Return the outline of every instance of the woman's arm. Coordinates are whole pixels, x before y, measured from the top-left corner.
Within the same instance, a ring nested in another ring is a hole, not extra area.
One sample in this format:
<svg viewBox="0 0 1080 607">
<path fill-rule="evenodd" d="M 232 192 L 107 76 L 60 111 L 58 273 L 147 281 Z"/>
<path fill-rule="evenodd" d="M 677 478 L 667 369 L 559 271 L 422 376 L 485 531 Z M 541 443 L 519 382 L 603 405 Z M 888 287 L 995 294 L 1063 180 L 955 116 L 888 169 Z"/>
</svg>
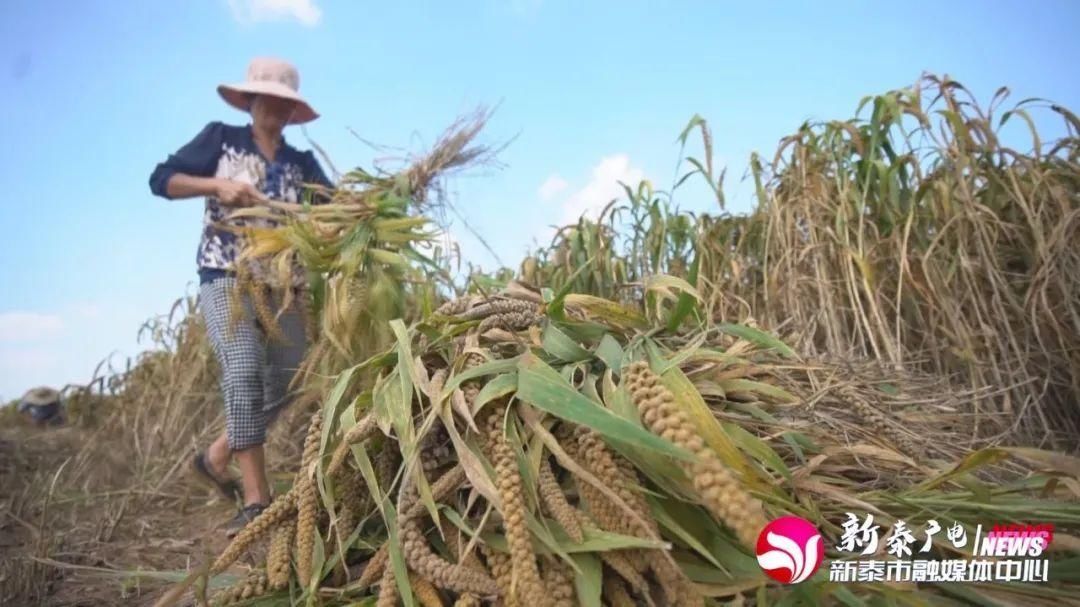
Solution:
<svg viewBox="0 0 1080 607">
<path fill-rule="evenodd" d="M 175 173 L 169 177 L 165 190 L 168 198 L 173 199 L 210 196 L 216 198 L 222 204 L 229 206 L 247 206 L 266 201 L 266 196 L 251 184 L 216 178 L 199 177 L 180 173 Z"/>
<path fill-rule="evenodd" d="M 216 178 L 195 176 L 182 173 L 174 173 L 168 178 L 165 188 L 165 195 L 171 199 L 176 199 L 196 197 L 218 197 L 220 180 Z"/>
<path fill-rule="evenodd" d="M 252 185 L 214 177 L 222 149 L 224 125 L 219 122 L 211 122 L 198 135 L 161 163 L 156 166 L 149 180 L 150 189 L 155 195 L 171 199 L 199 197 L 215 197 L 224 205 L 245 206 L 265 200 L 265 196 Z"/>
<path fill-rule="evenodd" d="M 154 168 L 149 180 L 149 186 L 154 195 L 167 198 L 183 198 L 197 196 L 216 196 L 213 177 L 221 154 L 224 134 L 224 125 L 219 122 L 210 122 L 190 141 Z"/>
</svg>

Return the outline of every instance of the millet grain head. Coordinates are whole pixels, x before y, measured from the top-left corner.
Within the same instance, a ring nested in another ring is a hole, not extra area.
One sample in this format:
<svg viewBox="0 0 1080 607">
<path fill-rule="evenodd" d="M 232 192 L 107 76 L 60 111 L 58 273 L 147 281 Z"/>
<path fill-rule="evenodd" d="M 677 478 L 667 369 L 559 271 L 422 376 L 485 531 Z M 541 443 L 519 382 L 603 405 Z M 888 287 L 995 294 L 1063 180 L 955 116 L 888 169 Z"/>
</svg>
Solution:
<svg viewBox="0 0 1080 607">
<path fill-rule="evenodd" d="M 631 397 L 645 424 L 653 432 L 697 456 L 693 462 L 682 464 L 702 502 L 712 515 L 733 530 L 741 543 L 752 551 L 760 531 L 766 523 L 761 502 L 752 496 L 733 475 L 714 452 L 705 443 L 686 413 L 676 403 L 673 395 L 645 363 L 639 362 L 633 364 L 624 371 L 624 379 L 628 385 Z"/>
</svg>

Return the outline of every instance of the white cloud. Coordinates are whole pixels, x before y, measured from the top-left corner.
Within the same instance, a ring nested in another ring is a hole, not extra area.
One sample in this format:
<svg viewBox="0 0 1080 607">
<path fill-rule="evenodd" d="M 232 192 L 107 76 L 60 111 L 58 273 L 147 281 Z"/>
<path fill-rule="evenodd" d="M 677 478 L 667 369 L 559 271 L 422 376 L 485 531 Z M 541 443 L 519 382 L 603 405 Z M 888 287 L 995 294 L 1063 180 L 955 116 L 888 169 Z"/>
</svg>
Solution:
<svg viewBox="0 0 1080 607">
<path fill-rule="evenodd" d="M 569 196 L 563 204 L 561 221 L 563 225 L 576 222 L 583 215 L 594 219 L 612 200 L 624 197 L 625 193 L 620 181 L 634 189 L 644 177 L 644 172 L 639 168 L 632 166 L 628 155 L 623 153 L 605 157 L 593 168 L 590 180 L 586 185 Z"/>
<path fill-rule="evenodd" d="M 14 348 L 0 348 L 0 391 L 4 395 L 0 399 L 0 405 L 20 397 L 30 388 L 41 385 L 49 385 L 60 389 L 56 382 L 60 363 L 60 355 L 55 348 L 33 347 L 20 347 Z"/>
<path fill-rule="evenodd" d="M 64 321 L 59 315 L 34 312 L 15 311 L 0 312 L 0 342 L 13 342 L 32 341 L 56 335 L 64 329 Z"/>
<path fill-rule="evenodd" d="M 541 200 L 545 201 L 549 200 L 566 189 L 569 185 L 567 181 L 557 174 L 551 174 L 538 189 L 538 195 Z"/>
<path fill-rule="evenodd" d="M 0 350 L 0 369 L 6 377 L 14 378 L 18 377 L 25 384 L 27 389 L 33 385 L 44 383 L 42 379 L 55 369 L 59 361 L 59 357 L 56 351 L 43 348 L 27 348 L 16 350 Z"/>
<path fill-rule="evenodd" d="M 315 0 L 226 0 L 236 20 L 244 24 L 273 21 L 294 20 L 306 26 L 311 27 L 316 25 L 321 21 L 322 11 L 316 4 Z"/>
</svg>

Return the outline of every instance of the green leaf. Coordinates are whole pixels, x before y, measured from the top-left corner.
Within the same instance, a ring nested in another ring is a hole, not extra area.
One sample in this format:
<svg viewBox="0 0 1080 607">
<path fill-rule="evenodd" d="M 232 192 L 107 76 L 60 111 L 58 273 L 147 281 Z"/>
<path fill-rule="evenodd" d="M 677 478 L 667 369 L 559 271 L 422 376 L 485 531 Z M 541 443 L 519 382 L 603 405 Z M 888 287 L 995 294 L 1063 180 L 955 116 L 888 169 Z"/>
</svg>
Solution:
<svg viewBox="0 0 1080 607">
<path fill-rule="evenodd" d="M 892 396 L 895 396 L 899 395 L 899 390 L 896 385 L 889 383 L 884 384 L 880 384 L 878 387 L 879 391 Z"/>
<path fill-rule="evenodd" d="M 410 445 L 415 441 L 415 429 L 412 424 L 411 406 L 417 381 L 411 350 L 411 342 L 404 324 L 400 319 L 395 319 L 389 323 L 397 341 L 398 356 L 397 371 L 400 389 L 400 405 L 403 409 L 402 414 L 394 417 L 396 430 L 400 442 Z M 411 448 L 402 452 L 407 458 L 413 453 Z"/>
<path fill-rule="evenodd" d="M 468 524 L 457 511 L 449 507 L 443 507 L 442 512 L 443 516 L 467 535 L 470 540 L 477 535 L 477 530 Z"/>
<path fill-rule="evenodd" d="M 575 591 L 578 604 L 584 607 L 603 607 L 601 602 L 602 582 L 602 564 L 599 558 L 591 554 L 575 554 L 571 557 L 578 572 L 574 579 Z"/>
<path fill-rule="evenodd" d="M 702 301 L 703 298 L 693 286 L 683 279 L 673 276 L 661 274 L 647 276 L 643 281 L 643 286 L 647 292 L 658 293 L 662 295 L 665 299 L 675 299 L 677 298 L 673 291 L 677 291 L 692 296 L 695 300 Z"/>
<path fill-rule="evenodd" d="M 533 354 L 527 353 L 521 357 L 518 367 L 519 381 L 517 397 L 542 410 L 572 422 L 589 427 L 604 436 L 643 447 L 684 460 L 692 459 L 692 455 L 681 448 L 653 434 L 600 406 L 578 392 L 556 372 Z"/>
<path fill-rule="evenodd" d="M 642 426 L 636 408 L 630 400 L 625 387 L 619 386 L 614 383 L 613 370 L 609 369 L 604 372 L 602 380 L 602 399 L 608 409 L 638 426 Z"/>
<path fill-rule="evenodd" d="M 604 402 L 596 386 L 596 378 L 586 370 L 583 370 L 584 376 L 581 387 L 580 392 L 594 402 L 602 406 L 605 406 Z"/>
<path fill-rule="evenodd" d="M 782 476 L 787 480 L 791 482 L 791 472 L 778 454 L 764 441 L 747 431 L 737 424 L 729 422 L 721 422 L 721 426 L 732 438 L 738 447 Z"/>
<path fill-rule="evenodd" d="M 505 359 L 499 359 L 487 362 L 454 375 L 444 387 L 439 400 L 444 400 L 450 397 L 454 390 L 466 381 L 488 375 L 501 374 L 515 370 L 518 364 L 519 357 Z"/>
<path fill-rule="evenodd" d="M 400 385 L 400 369 L 395 369 L 386 376 L 386 381 L 379 385 L 381 389 L 377 391 L 379 402 L 382 404 L 393 428 L 401 439 L 400 448 L 403 456 L 407 460 L 412 454 L 414 439 L 411 412 L 411 396 L 408 401 L 403 400 Z"/>
<path fill-rule="evenodd" d="M 806 460 L 803 449 L 807 449 L 813 451 L 818 451 L 815 445 L 803 434 L 792 431 L 787 431 L 782 434 L 782 438 L 792 449 L 801 464 L 806 462 Z M 757 419 L 776 425 L 781 425 L 779 420 L 753 403 L 728 402 L 727 406 L 735 410 L 747 413 Z"/>
<path fill-rule="evenodd" d="M 389 535 L 388 539 L 391 564 L 394 568 L 395 576 L 399 590 L 405 598 L 406 605 L 412 605 L 412 597 L 408 587 L 407 568 L 397 532 L 396 511 L 391 499 L 381 492 L 374 469 L 366 450 L 364 442 L 352 444 L 351 449 L 358 467 L 370 493 L 381 515 Z"/>
<path fill-rule="evenodd" d="M 689 480 L 681 468 L 669 458 L 654 451 L 641 449 L 632 443 L 628 443 L 609 438 L 607 441 L 611 447 L 630 461 L 647 477 L 669 494 L 690 499 L 692 493 L 683 488 L 690 486 Z M 603 401 L 612 412 L 646 431 L 640 420 L 639 415 L 629 396 L 625 385 L 616 385 L 613 380 L 611 370 L 606 370 L 603 379 Z"/>
<path fill-rule="evenodd" d="M 587 262 L 580 265 L 566 280 L 564 285 L 554 296 L 548 304 L 547 310 L 550 317 L 555 320 L 565 320 L 564 306 L 566 297 L 570 294 L 574 286 L 574 282 L 584 271 L 588 269 L 592 261 L 591 257 Z"/>
<path fill-rule="evenodd" d="M 333 423 L 332 422 L 339 417 L 338 408 L 345 392 L 349 386 L 356 368 L 355 365 L 341 373 L 337 378 L 333 387 L 327 396 L 323 409 L 323 421 L 322 430 L 320 438 L 320 452 L 326 453 Z M 320 460 L 320 469 L 323 464 Z"/>
<path fill-rule="evenodd" d="M 729 354 L 718 350 L 707 348 L 701 348 L 692 354 L 689 360 L 693 362 L 707 362 L 718 363 L 722 365 L 729 366 L 743 365 L 752 364 L 747 359 Z"/>
<path fill-rule="evenodd" d="M 370 248 L 366 253 L 375 261 L 399 269 L 407 269 L 409 266 L 407 259 L 400 254 L 380 249 Z"/>
<path fill-rule="evenodd" d="M 542 346 L 545 351 L 560 360 L 567 362 L 578 362 L 590 359 L 592 354 L 569 337 L 553 323 L 548 323 L 542 333 Z"/>
<path fill-rule="evenodd" d="M 725 574 L 735 578 L 753 577 L 762 578 L 762 572 L 754 555 L 749 553 L 732 537 L 730 531 L 725 531 L 717 521 L 698 506 L 666 497 L 662 502 L 667 515 L 677 522 L 686 532 L 695 537 L 720 564 Z"/>
<path fill-rule="evenodd" d="M 688 137 L 690 133 L 695 127 L 704 126 L 706 121 L 700 115 L 695 113 L 690 120 L 677 139 L 680 142 L 681 146 L 685 146 Z"/>
<path fill-rule="evenodd" d="M 390 407 L 387 396 L 387 382 L 386 377 L 380 375 L 375 381 L 371 391 L 372 399 L 372 411 L 376 418 L 377 423 L 381 431 L 385 434 L 389 434 L 392 427 L 392 422 L 390 416 Z"/>
<path fill-rule="evenodd" d="M 326 549 L 321 533 L 315 533 L 313 539 L 313 552 L 311 565 L 312 571 L 317 573 L 323 571 L 326 563 L 326 558 L 325 553 Z M 322 575 L 311 575 L 310 584 L 306 591 L 310 596 L 316 594 L 322 578 Z"/>
<path fill-rule="evenodd" d="M 696 311 L 696 304 L 700 297 L 685 292 L 680 294 L 674 310 L 668 320 L 667 327 L 668 331 L 674 333 L 680 326 L 687 316 Z M 696 281 L 700 263 L 701 255 L 696 255 L 691 265 L 689 273 L 690 279 Z"/>
<path fill-rule="evenodd" d="M 560 329 L 570 338 L 578 342 L 587 344 L 597 342 L 612 330 L 612 326 L 589 321 L 581 322 L 568 320 L 557 322 Z"/>
<path fill-rule="evenodd" d="M 485 404 L 497 398 L 508 395 L 517 389 L 518 379 L 516 372 L 509 372 L 498 375 L 486 383 L 477 395 L 476 399 L 472 406 L 472 413 L 475 416 Z"/>
<path fill-rule="evenodd" d="M 652 549 L 663 549 L 667 547 L 666 542 L 652 540 L 605 531 L 593 528 L 584 529 L 584 538 L 582 542 L 578 543 L 568 536 L 560 528 L 556 537 L 563 549 L 568 553 L 594 552 L 635 548 Z"/>
<path fill-rule="evenodd" d="M 768 350 L 775 350 L 785 357 L 793 358 L 797 357 L 794 351 L 788 346 L 774 336 L 754 328 L 743 325 L 735 324 L 722 324 L 717 327 L 720 331 L 743 339 L 761 348 Z"/>
<path fill-rule="evenodd" d="M 688 344 L 668 359 L 664 360 L 662 356 L 658 353 L 656 363 L 658 363 L 657 372 L 661 375 L 670 368 L 679 366 L 694 356 L 697 351 L 705 342 L 707 337 L 706 333 L 702 332 Z M 650 340 L 650 345 L 655 343 Z"/>
<path fill-rule="evenodd" d="M 416 387 L 419 381 L 413 359 L 413 350 L 407 329 L 401 319 L 395 319 L 389 323 L 397 343 L 397 365 L 394 372 L 399 380 L 400 393 L 395 394 L 393 388 L 387 391 L 391 408 L 391 418 L 404 461 L 412 468 L 421 502 L 434 519 L 437 515 L 435 501 L 431 493 L 431 487 L 418 466 L 413 467 L 414 460 L 419 457 L 419 444 L 413 418 L 413 397 L 420 394 Z"/>
<path fill-rule="evenodd" d="M 666 528 L 687 545 L 719 569 L 725 569 L 722 565 L 696 537 L 681 526 L 678 521 L 665 510 L 664 503 L 657 499 L 647 496 L 653 515 L 658 523 Z"/>
<path fill-rule="evenodd" d="M 623 357 L 625 353 L 622 347 L 616 339 L 609 334 L 605 334 L 593 353 L 613 372 L 617 373 L 621 370 Z"/>
<path fill-rule="evenodd" d="M 1001 448 L 984 448 L 969 454 L 949 470 L 924 482 L 912 489 L 913 493 L 921 492 L 938 486 L 960 475 L 977 468 L 1004 460 L 1009 456 L 1009 452 Z"/>
</svg>

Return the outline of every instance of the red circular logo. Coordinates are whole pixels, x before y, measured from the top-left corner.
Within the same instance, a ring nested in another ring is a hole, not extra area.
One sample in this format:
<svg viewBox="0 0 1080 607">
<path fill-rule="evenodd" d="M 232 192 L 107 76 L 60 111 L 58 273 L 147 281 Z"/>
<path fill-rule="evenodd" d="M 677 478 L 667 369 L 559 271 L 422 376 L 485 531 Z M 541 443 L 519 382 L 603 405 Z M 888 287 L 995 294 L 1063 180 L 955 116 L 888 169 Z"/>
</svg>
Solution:
<svg viewBox="0 0 1080 607">
<path fill-rule="evenodd" d="M 822 563 L 824 556 L 824 550 L 821 534 L 812 523 L 802 518 L 793 516 L 785 516 L 769 522 L 759 535 L 756 547 L 757 561 L 767 575 L 782 584 L 796 584 L 806 580 L 816 572 Z"/>
</svg>

